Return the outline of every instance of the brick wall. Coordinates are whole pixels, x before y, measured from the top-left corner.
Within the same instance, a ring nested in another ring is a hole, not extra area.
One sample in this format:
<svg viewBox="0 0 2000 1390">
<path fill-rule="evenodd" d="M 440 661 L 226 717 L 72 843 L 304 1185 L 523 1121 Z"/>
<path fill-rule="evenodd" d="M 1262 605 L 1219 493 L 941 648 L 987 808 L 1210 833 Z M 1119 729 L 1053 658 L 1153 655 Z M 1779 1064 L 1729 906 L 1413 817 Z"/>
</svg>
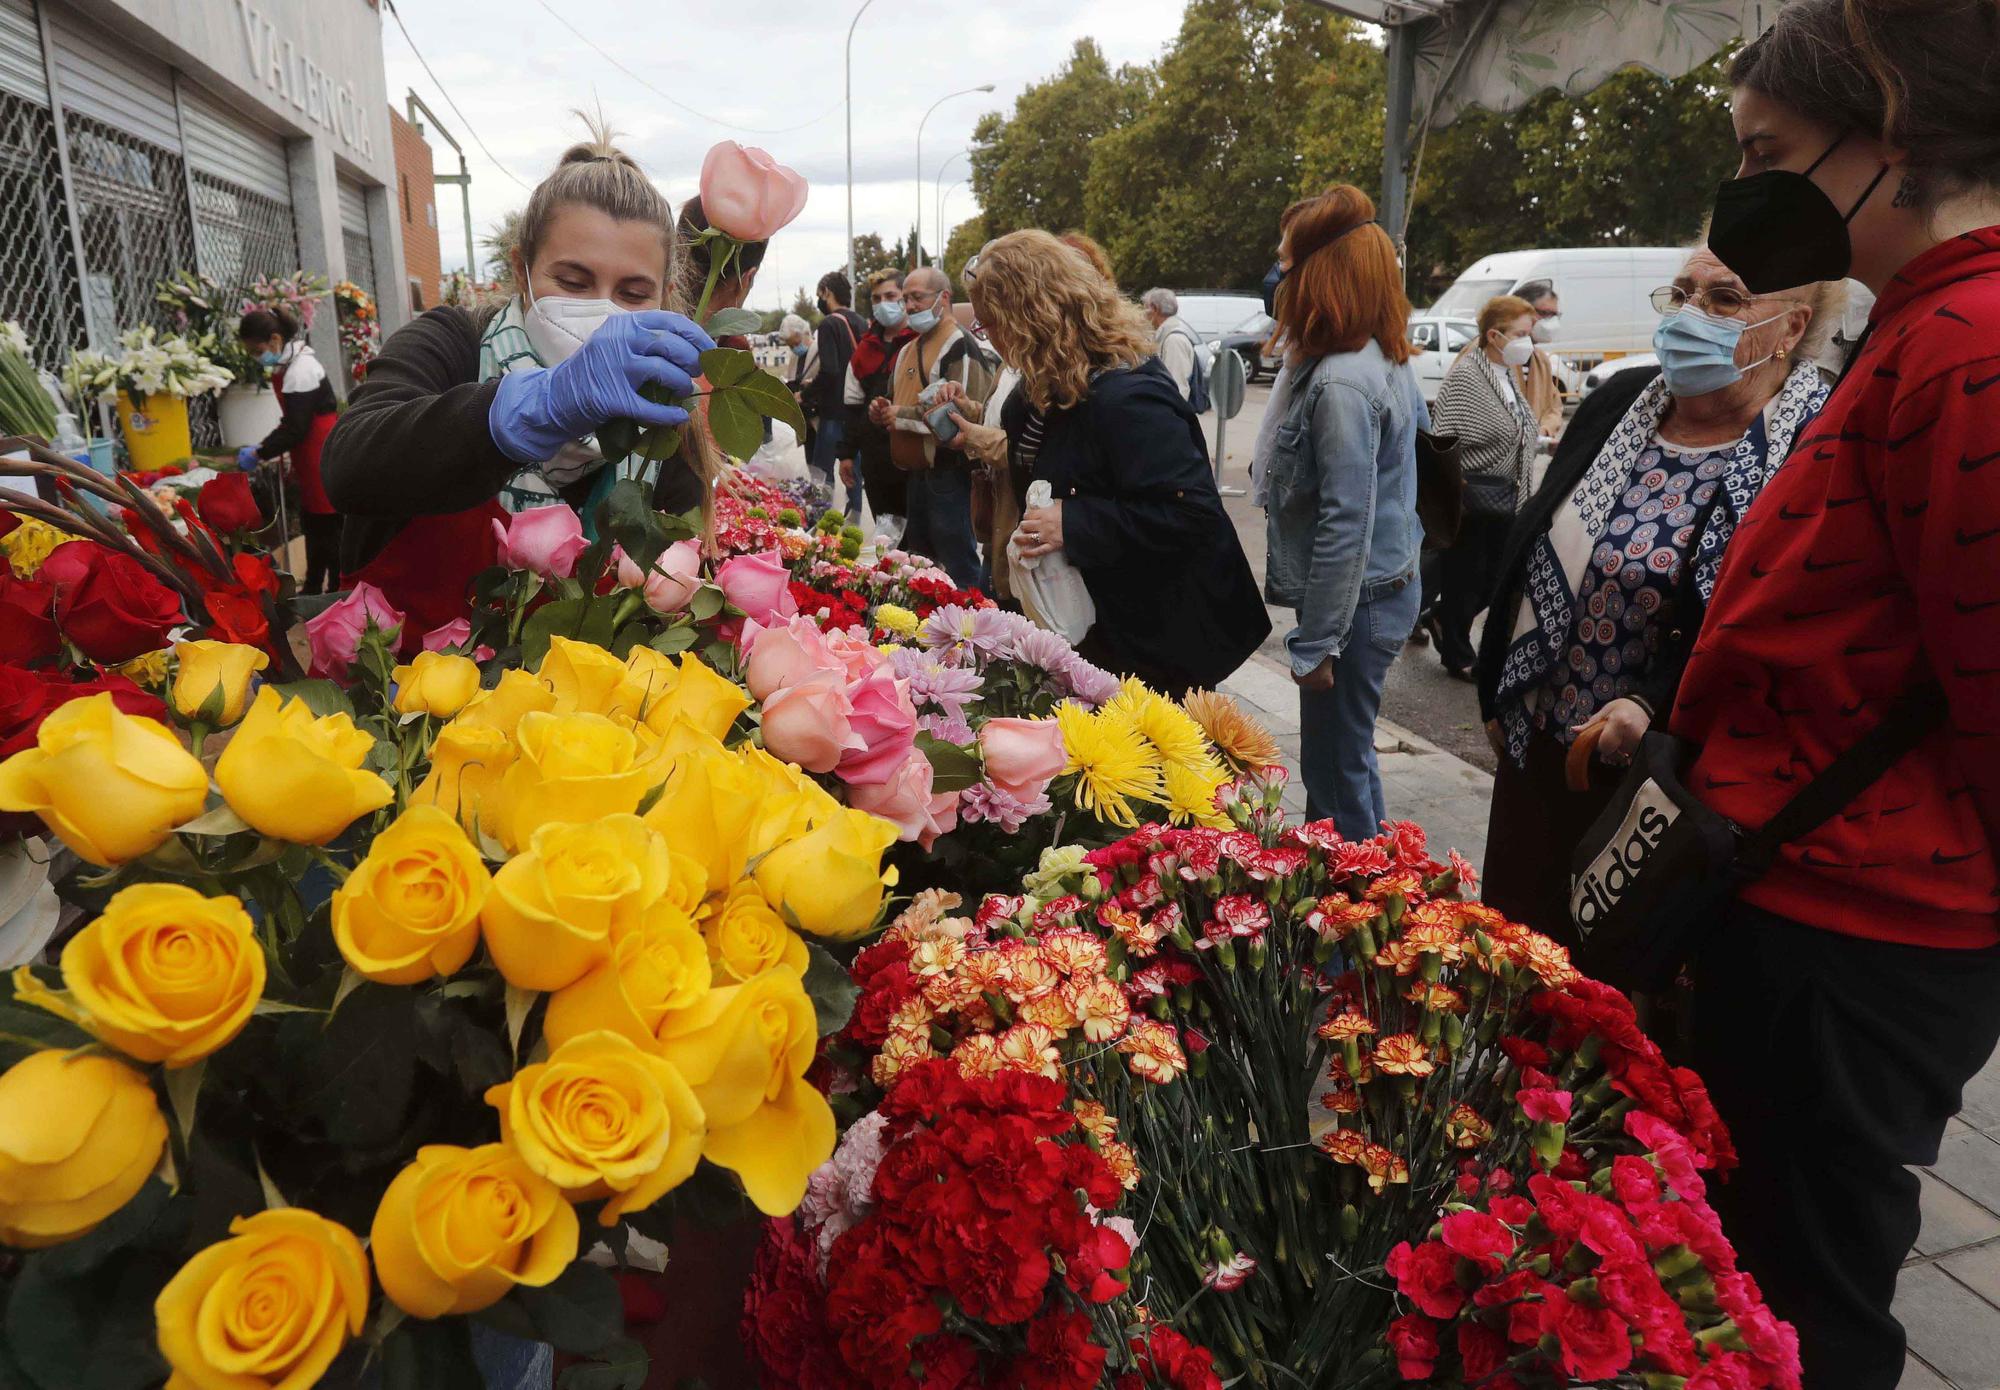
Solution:
<svg viewBox="0 0 2000 1390">
<path fill-rule="evenodd" d="M 397 181 L 391 190 L 394 207 L 400 220 L 406 272 L 421 298 L 421 304 L 412 304 L 413 311 L 427 310 L 439 305 L 441 266 L 432 155 L 431 148 L 411 123 L 392 107 L 390 113 Z M 411 294 L 411 285 L 401 288 L 406 301 Z"/>
</svg>

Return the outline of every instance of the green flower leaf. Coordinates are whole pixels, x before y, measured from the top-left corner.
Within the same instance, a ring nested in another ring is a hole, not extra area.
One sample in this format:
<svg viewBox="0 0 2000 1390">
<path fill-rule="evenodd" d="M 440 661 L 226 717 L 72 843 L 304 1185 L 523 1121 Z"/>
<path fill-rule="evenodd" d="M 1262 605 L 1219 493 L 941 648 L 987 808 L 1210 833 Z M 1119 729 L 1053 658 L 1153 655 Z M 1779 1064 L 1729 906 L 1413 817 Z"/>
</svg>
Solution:
<svg viewBox="0 0 2000 1390">
<path fill-rule="evenodd" d="M 763 322 L 762 315 L 741 307 L 731 307 L 714 310 L 702 326 L 712 338 L 719 339 L 725 336 L 750 334 L 760 330 Z"/>
<path fill-rule="evenodd" d="M 819 1036 L 823 1038 L 839 1032 L 851 1018 L 860 990 L 850 973 L 826 949 L 815 942 L 807 941 L 809 964 L 803 980 L 804 989 L 814 1006 Z"/>
</svg>

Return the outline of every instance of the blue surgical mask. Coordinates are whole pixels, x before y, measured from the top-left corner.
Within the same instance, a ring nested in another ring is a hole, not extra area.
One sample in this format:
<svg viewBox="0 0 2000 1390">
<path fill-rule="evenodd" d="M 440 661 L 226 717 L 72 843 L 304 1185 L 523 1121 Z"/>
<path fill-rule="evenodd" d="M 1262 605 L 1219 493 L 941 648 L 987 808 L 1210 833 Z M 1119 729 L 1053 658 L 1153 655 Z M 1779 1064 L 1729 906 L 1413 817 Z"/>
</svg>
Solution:
<svg viewBox="0 0 2000 1390">
<path fill-rule="evenodd" d="M 901 301 L 882 301 L 873 305 L 873 315 L 877 323 L 885 329 L 893 331 L 902 325 L 905 319 L 905 310 Z"/>
<path fill-rule="evenodd" d="M 794 356 L 801 359 L 805 357 L 807 353 L 807 349 L 806 344 L 793 344 L 791 349 Z"/>
<path fill-rule="evenodd" d="M 907 315 L 907 324 L 914 331 L 920 334 L 927 333 L 939 324 L 940 318 L 938 306 L 934 301 L 931 307 Z"/>
<path fill-rule="evenodd" d="M 263 366 L 267 368 L 275 367 L 281 364 L 283 357 L 281 352 L 267 350 L 260 353 L 257 360 Z"/>
<path fill-rule="evenodd" d="M 1266 273 L 1262 283 L 1262 299 L 1266 315 L 1276 317 L 1276 296 L 1280 286 L 1289 273 L 1280 263 L 1274 262 Z"/>
<path fill-rule="evenodd" d="M 1661 321 L 1652 339 L 1669 392 L 1676 397 L 1702 396 L 1726 388 L 1740 380 L 1746 372 L 1769 360 L 1772 354 L 1740 368 L 1734 359 L 1743 332 L 1774 321 L 1783 314 L 1747 324 L 1738 319 L 1714 317 L 1689 304 Z"/>
</svg>

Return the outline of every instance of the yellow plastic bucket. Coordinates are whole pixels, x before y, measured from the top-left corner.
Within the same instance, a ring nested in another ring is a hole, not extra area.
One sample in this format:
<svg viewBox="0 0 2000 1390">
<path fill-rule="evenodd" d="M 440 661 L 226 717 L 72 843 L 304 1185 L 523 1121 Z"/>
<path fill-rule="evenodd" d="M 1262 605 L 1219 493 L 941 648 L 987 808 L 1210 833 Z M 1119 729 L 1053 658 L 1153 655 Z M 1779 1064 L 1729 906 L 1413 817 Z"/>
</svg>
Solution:
<svg viewBox="0 0 2000 1390">
<path fill-rule="evenodd" d="M 152 472 L 167 464 L 183 462 L 191 456 L 192 445 L 188 410 L 186 400 L 166 394 L 155 394 L 144 397 L 136 409 L 129 394 L 121 391 L 116 398 L 116 409 L 134 471 Z"/>
</svg>

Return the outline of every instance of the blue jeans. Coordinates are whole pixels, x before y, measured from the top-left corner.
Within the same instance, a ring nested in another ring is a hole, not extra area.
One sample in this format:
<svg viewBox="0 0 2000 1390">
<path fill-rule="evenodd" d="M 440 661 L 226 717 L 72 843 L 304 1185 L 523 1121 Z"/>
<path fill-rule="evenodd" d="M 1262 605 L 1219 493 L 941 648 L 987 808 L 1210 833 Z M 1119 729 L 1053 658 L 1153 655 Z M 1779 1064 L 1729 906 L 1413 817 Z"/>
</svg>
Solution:
<svg viewBox="0 0 2000 1390">
<path fill-rule="evenodd" d="M 1300 691 L 1301 765 L 1309 819 L 1333 819 L 1342 837 L 1357 841 L 1377 834 L 1387 812 L 1375 748 L 1375 730 L 1386 674 L 1415 626 L 1423 586 L 1413 577 L 1398 590 L 1358 604 L 1344 649 L 1333 658 L 1334 682 L 1330 691 Z"/>
<path fill-rule="evenodd" d="M 964 464 L 951 463 L 908 474 L 908 518 L 900 547 L 910 553 L 928 557 L 948 572 L 957 587 L 968 588 L 977 585 L 982 570 L 971 522 L 971 476 Z"/>
<path fill-rule="evenodd" d="M 830 504 L 838 494 L 839 484 L 836 451 L 844 441 L 844 418 L 820 418 L 817 424 L 809 469 L 814 485 L 826 493 Z M 850 519 L 859 520 L 863 491 L 861 476 L 857 465 L 854 483 L 847 488 L 845 512 Z"/>
</svg>

